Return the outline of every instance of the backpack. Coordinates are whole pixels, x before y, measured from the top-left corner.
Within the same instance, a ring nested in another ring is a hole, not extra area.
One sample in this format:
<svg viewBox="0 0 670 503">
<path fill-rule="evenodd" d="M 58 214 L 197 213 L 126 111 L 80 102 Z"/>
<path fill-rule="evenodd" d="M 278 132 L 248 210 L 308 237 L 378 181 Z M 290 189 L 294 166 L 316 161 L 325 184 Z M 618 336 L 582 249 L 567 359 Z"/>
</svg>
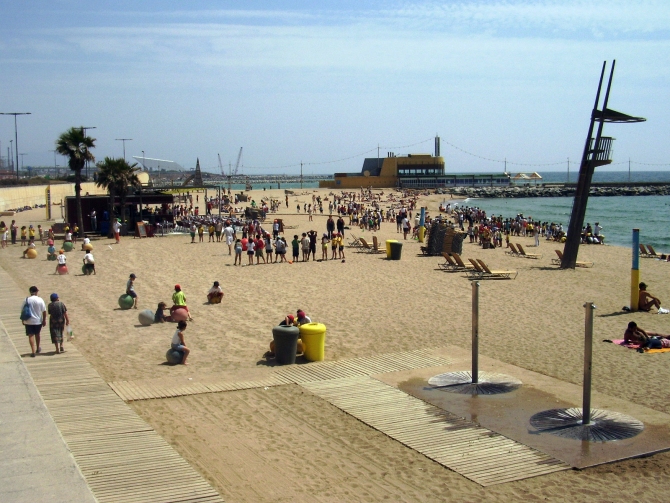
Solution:
<svg viewBox="0 0 670 503">
<path fill-rule="evenodd" d="M 21 321 L 25 321 L 31 318 L 32 316 L 31 310 L 29 305 L 28 303 L 28 299 L 27 297 L 21 311 L 20 318 Z"/>
</svg>

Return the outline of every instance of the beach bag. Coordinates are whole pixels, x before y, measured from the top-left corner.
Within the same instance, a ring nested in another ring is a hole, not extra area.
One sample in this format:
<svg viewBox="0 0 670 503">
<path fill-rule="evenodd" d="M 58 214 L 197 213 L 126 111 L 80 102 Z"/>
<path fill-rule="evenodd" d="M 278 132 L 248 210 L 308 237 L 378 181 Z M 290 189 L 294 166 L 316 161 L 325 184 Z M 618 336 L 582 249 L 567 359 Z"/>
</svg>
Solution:
<svg viewBox="0 0 670 503">
<path fill-rule="evenodd" d="M 20 316 L 20 320 L 22 321 L 26 321 L 32 317 L 32 315 L 29 304 L 28 303 L 28 298 L 26 298 L 25 302 L 22 309 Z"/>
</svg>

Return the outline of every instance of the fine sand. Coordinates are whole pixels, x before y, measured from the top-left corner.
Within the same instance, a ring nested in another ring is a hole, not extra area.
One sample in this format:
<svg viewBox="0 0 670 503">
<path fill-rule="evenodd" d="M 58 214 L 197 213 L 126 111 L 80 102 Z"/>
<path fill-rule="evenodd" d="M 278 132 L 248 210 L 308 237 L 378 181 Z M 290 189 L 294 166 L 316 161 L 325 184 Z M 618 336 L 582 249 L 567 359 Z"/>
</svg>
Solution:
<svg viewBox="0 0 670 503">
<path fill-rule="evenodd" d="M 56 291 L 69 309 L 77 347 L 106 380 L 171 383 L 259 379 L 273 372 L 263 356 L 271 339 L 271 327 L 301 307 L 314 320 L 327 325 L 326 359 L 335 360 L 416 349 L 452 346 L 469 348 L 471 324 L 471 285 L 462 273 L 445 273 L 437 268 L 442 258 L 421 256 L 417 241 L 403 241 L 402 261 L 386 261 L 384 255 L 363 254 L 346 247 L 346 260 L 236 267 L 224 243 L 191 243 L 188 234 L 146 239 L 123 238 L 118 246 L 108 239 L 94 240 L 97 276 L 81 276 L 82 251 L 67 253 L 71 275 L 54 276 L 55 262 L 46 262 L 46 247 L 38 244 L 39 258 L 23 261 L 19 244 L 0 251 L 0 264 L 24 290 L 35 283 L 44 299 Z M 135 402 L 133 407 L 219 490 L 226 501 L 619 501 L 665 501 L 665 475 L 670 473 L 670 453 L 583 470 L 563 472 L 485 489 L 381 434 L 297 386 L 278 387 Z M 571 383 L 581 384 L 583 368 L 584 302 L 595 302 L 593 382 L 594 390 L 664 412 L 670 412 L 670 393 L 666 389 L 670 354 L 645 355 L 600 341 L 621 338 L 630 320 L 651 331 L 670 333 L 670 316 L 620 311 L 629 302 L 631 250 L 612 246 L 580 246 L 579 259 L 596 263 L 593 268 L 562 271 L 551 263 L 556 245 L 542 240 L 539 249 L 532 247 L 532 238 L 513 238 L 531 252 L 544 254 L 540 260 L 513 259 L 500 249 L 483 250 L 475 244 L 464 243 L 463 257 L 483 258 L 493 269 L 515 269 L 519 274 L 514 281 L 482 281 L 480 289 L 480 350 L 483 355 Z M 135 273 L 140 309 L 155 310 L 159 300 L 169 304 L 175 283 L 182 285 L 194 319 L 184 335 L 192 353 L 187 367 L 163 365 L 175 324 L 139 325 L 136 310 L 120 311 L 117 303 L 130 273 Z M 283 191 L 253 191 L 254 200 L 275 196 L 283 202 L 278 216 L 284 219 L 287 239 L 312 229 L 324 233 L 328 211 L 309 222 L 307 215 L 295 213 L 297 203 L 311 202 L 312 190 L 297 191 L 286 209 Z M 654 294 L 670 305 L 669 263 L 641 258 L 641 276 Z M 44 225 L 44 210 L 38 209 L 2 219 Z M 206 292 L 217 279 L 226 293 L 222 305 L 206 305 Z M 380 241 L 402 238 L 394 223 L 384 223 L 376 234 Z M 433 217 L 443 196 L 433 195 L 419 199 Z M 371 233 L 352 229 L 350 233 L 372 239 Z"/>
</svg>

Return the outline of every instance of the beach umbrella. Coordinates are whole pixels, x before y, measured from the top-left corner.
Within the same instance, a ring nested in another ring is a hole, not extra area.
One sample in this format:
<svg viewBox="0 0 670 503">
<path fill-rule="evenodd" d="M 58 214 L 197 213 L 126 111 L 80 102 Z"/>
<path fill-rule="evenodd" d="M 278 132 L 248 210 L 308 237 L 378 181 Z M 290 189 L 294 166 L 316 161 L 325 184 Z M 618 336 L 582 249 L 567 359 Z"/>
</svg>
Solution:
<svg viewBox="0 0 670 503">
<path fill-rule="evenodd" d="M 535 172 L 534 172 L 528 177 L 536 182 L 535 183 L 536 185 L 537 181 L 537 180 L 541 180 L 543 178 L 539 173 Z"/>
</svg>

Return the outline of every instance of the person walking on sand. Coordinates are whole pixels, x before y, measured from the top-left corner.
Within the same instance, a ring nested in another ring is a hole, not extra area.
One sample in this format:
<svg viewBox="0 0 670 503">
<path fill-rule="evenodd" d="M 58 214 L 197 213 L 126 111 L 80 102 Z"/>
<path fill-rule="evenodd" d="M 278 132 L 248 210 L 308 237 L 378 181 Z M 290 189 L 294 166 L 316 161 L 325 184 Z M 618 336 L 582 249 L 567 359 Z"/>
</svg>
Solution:
<svg viewBox="0 0 670 503">
<path fill-rule="evenodd" d="M 45 302 L 37 295 L 39 291 L 36 286 L 31 286 L 29 289 L 30 296 L 26 298 L 25 303 L 28 307 L 29 312 L 29 316 L 22 320 L 25 327 L 26 336 L 28 336 L 32 352 L 30 357 L 35 357 L 37 353 L 41 353 L 41 331 L 42 327 L 46 326 L 46 316 L 47 312 Z"/>
<path fill-rule="evenodd" d="M 137 276 L 133 273 L 131 273 L 127 282 L 126 290 L 126 294 L 132 297 L 134 302 L 133 306 L 135 310 L 136 309 L 137 309 L 138 298 L 134 288 L 134 282 Z"/>
<path fill-rule="evenodd" d="M 50 297 L 51 301 L 47 308 L 49 316 L 49 329 L 52 343 L 55 345 L 57 355 L 65 351 L 63 347 L 63 333 L 67 325 L 70 324 L 66 306 L 60 301 L 57 293 L 52 293 Z"/>
<path fill-rule="evenodd" d="M 120 243 L 120 233 L 121 225 L 118 219 L 117 219 L 113 221 L 112 227 L 115 239 L 115 243 L 118 244 Z"/>
<path fill-rule="evenodd" d="M 184 332 L 187 327 L 187 321 L 179 321 L 175 332 L 172 339 L 171 346 L 172 349 L 183 353 L 181 364 L 188 365 L 186 361 L 188 356 L 190 353 L 190 349 L 186 347 L 185 342 L 184 336 Z"/>
</svg>

